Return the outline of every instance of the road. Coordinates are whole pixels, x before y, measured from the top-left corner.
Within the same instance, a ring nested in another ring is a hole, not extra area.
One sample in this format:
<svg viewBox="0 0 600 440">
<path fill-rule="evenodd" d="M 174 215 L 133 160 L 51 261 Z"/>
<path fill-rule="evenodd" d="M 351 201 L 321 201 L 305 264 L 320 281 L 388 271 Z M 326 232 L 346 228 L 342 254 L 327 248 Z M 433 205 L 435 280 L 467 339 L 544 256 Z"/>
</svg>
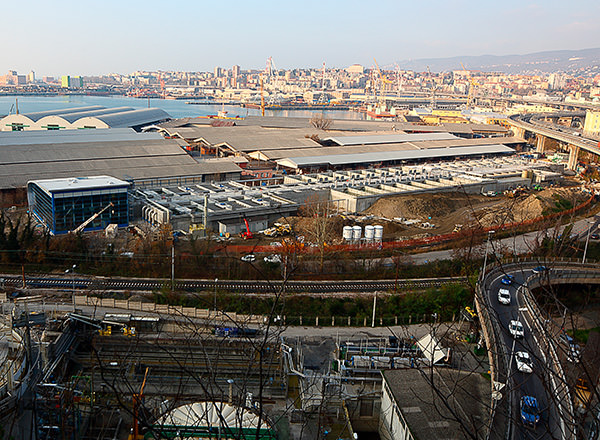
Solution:
<svg viewBox="0 0 600 440">
<path fill-rule="evenodd" d="M 550 236 L 554 231 L 547 230 L 545 231 L 535 231 L 520 235 L 496 240 L 492 239 L 490 242 L 490 252 L 497 253 L 501 249 L 510 249 L 513 255 L 519 255 L 528 253 L 537 248 L 546 231 Z M 446 249 L 448 250 L 434 251 L 411 255 L 409 257 L 410 261 L 416 264 L 421 264 L 432 261 L 441 260 L 452 259 L 454 255 L 461 252 L 454 249 Z M 593 233 L 598 230 L 600 223 L 600 216 L 593 217 L 576 221 L 573 225 L 572 234 L 577 234 L 579 240 L 586 240 L 588 232 Z M 392 258 L 388 258 L 384 260 L 384 264 L 390 265 L 394 264 Z M 560 226 L 558 234 L 560 235 L 566 226 Z"/>
</svg>

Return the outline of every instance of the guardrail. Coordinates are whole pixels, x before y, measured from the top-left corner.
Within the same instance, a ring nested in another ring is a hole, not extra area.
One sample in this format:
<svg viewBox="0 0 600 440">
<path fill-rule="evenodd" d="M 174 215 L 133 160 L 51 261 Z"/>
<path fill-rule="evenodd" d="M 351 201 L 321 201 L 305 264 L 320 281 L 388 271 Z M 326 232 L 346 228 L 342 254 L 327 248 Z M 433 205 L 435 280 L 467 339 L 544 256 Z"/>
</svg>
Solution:
<svg viewBox="0 0 600 440">
<path fill-rule="evenodd" d="M 536 257 L 506 259 L 488 266 L 488 270 L 480 275 L 476 289 L 475 302 L 482 325 L 482 329 L 488 348 L 492 381 L 503 382 L 509 381 L 508 372 L 509 357 L 503 344 L 497 345 L 497 337 L 500 333 L 497 320 L 493 319 L 489 312 L 490 308 L 485 293 L 487 284 L 486 280 L 498 275 L 512 271 L 516 267 L 521 268 L 530 268 L 537 265 L 544 265 L 554 268 L 572 269 L 568 272 L 556 272 L 557 276 L 553 280 L 559 283 L 591 282 L 600 284 L 600 273 L 599 266 L 593 262 L 582 264 L 579 260 L 569 259 L 560 259 L 549 261 L 542 260 Z M 526 287 L 521 286 L 518 291 L 522 293 L 528 311 L 536 331 L 541 337 L 539 342 L 543 352 L 550 353 L 552 360 L 551 365 L 551 378 L 558 377 L 562 386 L 555 391 L 559 394 L 557 398 L 558 402 L 557 406 L 561 414 L 561 428 L 564 439 L 576 438 L 573 404 L 560 360 L 553 342 L 553 337 L 549 337 L 549 331 L 546 325 L 552 322 L 540 309 L 531 292 L 531 288 L 540 284 L 541 274 L 536 274 L 528 277 Z M 491 429 L 498 416 L 497 411 L 498 407 L 492 399 Z M 512 424 L 508 422 L 505 433 L 506 439 L 510 438 Z M 508 407 L 508 419 L 512 419 L 512 405 L 507 399 Z M 564 420 L 568 420 L 573 429 L 568 432 L 564 426 Z M 498 351 L 490 348 L 495 347 Z"/>
</svg>

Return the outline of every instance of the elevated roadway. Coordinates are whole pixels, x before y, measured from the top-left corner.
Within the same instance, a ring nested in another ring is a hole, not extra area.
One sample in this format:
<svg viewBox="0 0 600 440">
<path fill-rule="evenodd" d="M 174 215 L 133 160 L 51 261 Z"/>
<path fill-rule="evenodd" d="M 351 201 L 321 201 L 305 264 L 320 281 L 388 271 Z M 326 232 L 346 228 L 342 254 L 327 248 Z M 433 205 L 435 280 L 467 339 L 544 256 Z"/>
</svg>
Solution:
<svg viewBox="0 0 600 440">
<path fill-rule="evenodd" d="M 545 117 L 549 117 L 552 115 L 544 114 L 528 114 L 524 115 L 514 115 L 509 118 L 509 123 L 516 128 L 516 135 L 523 138 L 525 132 L 530 132 L 536 135 L 537 139 L 537 143 L 536 148 L 538 152 L 543 153 L 545 149 L 545 142 L 547 137 L 568 145 L 570 151 L 568 165 L 568 169 L 576 169 L 579 151 L 582 150 L 600 156 L 600 146 L 597 140 L 588 139 L 584 137 L 563 131 L 558 128 L 540 122 L 538 118 Z"/>
<path fill-rule="evenodd" d="M 576 439 L 577 427 L 572 401 L 572 393 L 564 372 L 567 359 L 565 347 L 558 339 L 561 330 L 547 314 L 539 308 L 531 292 L 535 288 L 567 283 L 600 284 L 600 267 L 594 264 L 586 265 L 568 262 L 547 262 L 531 261 L 492 266 L 478 282 L 476 302 L 489 352 L 493 379 L 497 393 L 493 402 L 494 412 L 490 438 L 501 439 Z M 536 428 L 526 427 L 520 420 L 519 399 L 525 395 L 536 397 L 541 411 L 541 419 Z M 525 373 L 518 370 L 514 354 L 520 351 L 527 351 L 533 357 L 533 373 Z M 510 320 L 519 320 L 524 326 L 524 337 L 515 339 L 509 331 Z M 509 305 L 502 305 L 498 299 L 499 288 L 508 288 L 512 297 Z M 510 285 L 503 284 L 508 274 L 513 277 Z M 542 264 L 549 270 L 540 270 Z"/>
</svg>

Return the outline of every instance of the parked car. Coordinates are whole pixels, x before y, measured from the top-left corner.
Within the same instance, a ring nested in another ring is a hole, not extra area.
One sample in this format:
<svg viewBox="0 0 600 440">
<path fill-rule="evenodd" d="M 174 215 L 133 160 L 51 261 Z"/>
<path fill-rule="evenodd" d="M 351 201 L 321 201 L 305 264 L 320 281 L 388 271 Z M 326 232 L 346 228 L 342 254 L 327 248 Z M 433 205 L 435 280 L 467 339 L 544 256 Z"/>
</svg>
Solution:
<svg viewBox="0 0 600 440">
<path fill-rule="evenodd" d="M 281 255 L 277 254 L 271 254 L 273 255 L 266 256 L 264 257 L 264 261 L 267 263 L 277 263 L 275 264 L 281 263 Z"/>
<path fill-rule="evenodd" d="M 523 338 L 524 336 L 524 328 L 521 322 L 517 320 L 511 320 L 509 326 L 509 331 L 511 335 L 515 338 Z"/>
<path fill-rule="evenodd" d="M 501 279 L 501 283 L 505 285 L 511 285 L 514 281 L 514 277 L 513 275 L 507 274 Z"/>
<path fill-rule="evenodd" d="M 498 300 L 501 304 L 508 305 L 509 305 L 511 301 L 511 297 L 510 292 L 508 289 L 500 288 L 498 292 Z"/>
<path fill-rule="evenodd" d="M 516 352 L 515 357 L 517 368 L 520 372 L 528 373 L 532 373 L 533 369 L 533 365 L 532 360 L 528 352 L 518 351 L 520 352 Z"/>
<path fill-rule="evenodd" d="M 590 235 L 590 239 L 595 240 L 596 240 L 600 239 L 600 234 L 596 233 L 594 233 Z"/>
<path fill-rule="evenodd" d="M 566 346 L 566 357 L 569 362 L 577 363 L 580 361 L 581 353 L 580 347 L 576 343 L 572 337 L 565 332 L 563 330 L 559 335 L 560 342 Z"/>
<path fill-rule="evenodd" d="M 256 259 L 255 255 L 251 254 L 249 254 L 242 257 L 241 258 L 242 261 L 251 263 L 252 262 L 256 261 Z"/>
<path fill-rule="evenodd" d="M 540 420 L 540 416 L 538 403 L 536 398 L 532 396 L 522 396 L 520 402 L 520 408 L 521 420 L 524 425 L 529 426 L 535 428 Z"/>
</svg>

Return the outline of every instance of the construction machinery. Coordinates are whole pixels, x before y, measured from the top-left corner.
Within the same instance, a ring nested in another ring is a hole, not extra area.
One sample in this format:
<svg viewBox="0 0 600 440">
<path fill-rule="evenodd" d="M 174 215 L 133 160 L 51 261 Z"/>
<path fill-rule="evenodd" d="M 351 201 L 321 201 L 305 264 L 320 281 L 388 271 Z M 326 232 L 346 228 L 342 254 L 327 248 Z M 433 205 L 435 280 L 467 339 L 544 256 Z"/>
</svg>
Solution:
<svg viewBox="0 0 600 440">
<path fill-rule="evenodd" d="M 270 228 L 265 229 L 263 232 L 264 235 L 270 237 L 274 237 L 283 236 L 291 233 L 292 229 L 291 230 L 291 225 L 287 224 L 279 223 L 274 223 L 274 226 Z"/>
<path fill-rule="evenodd" d="M 248 239 L 252 239 L 254 237 L 251 231 L 250 230 L 249 224 L 246 218 L 244 218 L 244 222 L 245 224 L 246 230 L 241 232 L 240 234 L 241 236 L 244 240 Z"/>
<path fill-rule="evenodd" d="M 114 205 L 111 201 L 110 203 L 89 218 L 76 228 L 69 232 L 76 234 L 83 231 L 87 225 L 94 221 L 97 218 L 108 209 L 115 206 Z"/>
</svg>

